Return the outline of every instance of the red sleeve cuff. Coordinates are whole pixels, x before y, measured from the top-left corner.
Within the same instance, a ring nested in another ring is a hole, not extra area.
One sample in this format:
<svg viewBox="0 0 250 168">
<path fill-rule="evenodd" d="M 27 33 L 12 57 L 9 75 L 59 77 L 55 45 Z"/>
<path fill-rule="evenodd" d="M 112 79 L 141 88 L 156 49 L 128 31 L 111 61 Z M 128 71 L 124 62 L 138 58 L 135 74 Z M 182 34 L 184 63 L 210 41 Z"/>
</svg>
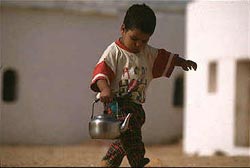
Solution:
<svg viewBox="0 0 250 168">
<path fill-rule="evenodd" d="M 170 77 L 173 71 L 175 64 L 175 60 L 178 55 L 177 54 L 173 54 L 163 49 L 159 49 L 158 52 L 158 54 L 154 62 L 153 67 L 152 74 L 153 72 L 153 78 L 156 78 L 164 76 L 169 77 Z"/>
<path fill-rule="evenodd" d="M 109 85 L 110 85 L 111 82 L 114 78 L 114 73 L 110 67 L 104 62 L 106 61 L 103 61 L 96 65 L 96 66 L 94 70 L 92 79 L 90 87 L 93 91 L 99 92 L 100 91 L 98 87 L 97 86 L 96 82 L 101 79 L 102 79 L 106 80 Z"/>
</svg>

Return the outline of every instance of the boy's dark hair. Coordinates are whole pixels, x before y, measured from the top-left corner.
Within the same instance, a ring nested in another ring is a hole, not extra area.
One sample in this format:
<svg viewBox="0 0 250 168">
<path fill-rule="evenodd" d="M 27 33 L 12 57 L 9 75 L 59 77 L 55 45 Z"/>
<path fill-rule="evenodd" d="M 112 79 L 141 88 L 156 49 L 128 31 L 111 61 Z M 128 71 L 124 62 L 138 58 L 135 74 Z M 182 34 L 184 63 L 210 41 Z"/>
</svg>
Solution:
<svg viewBox="0 0 250 168">
<path fill-rule="evenodd" d="M 156 17 L 153 10 L 148 6 L 144 4 L 134 4 L 128 9 L 124 18 L 123 24 L 125 25 L 125 29 L 129 30 L 136 28 L 140 30 L 145 33 L 152 35 L 155 29 L 156 23 Z"/>
</svg>

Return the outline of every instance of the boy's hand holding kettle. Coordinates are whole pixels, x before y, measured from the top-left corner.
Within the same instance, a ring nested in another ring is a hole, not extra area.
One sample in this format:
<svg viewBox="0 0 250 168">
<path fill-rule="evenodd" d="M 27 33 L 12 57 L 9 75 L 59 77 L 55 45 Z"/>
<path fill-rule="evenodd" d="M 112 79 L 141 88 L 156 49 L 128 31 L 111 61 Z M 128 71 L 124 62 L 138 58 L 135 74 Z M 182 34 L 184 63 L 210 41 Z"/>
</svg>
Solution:
<svg viewBox="0 0 250 168">
<path fill-rule="evenodd" d="M 104 103 L 104 104 L 109 103 L 111 103 L 113 99 L 112 93 L 110 88 L 106 80 L 98 80 L 97 83 L 97 85 L 100 90 L 100 101 Z"/>
</svg>

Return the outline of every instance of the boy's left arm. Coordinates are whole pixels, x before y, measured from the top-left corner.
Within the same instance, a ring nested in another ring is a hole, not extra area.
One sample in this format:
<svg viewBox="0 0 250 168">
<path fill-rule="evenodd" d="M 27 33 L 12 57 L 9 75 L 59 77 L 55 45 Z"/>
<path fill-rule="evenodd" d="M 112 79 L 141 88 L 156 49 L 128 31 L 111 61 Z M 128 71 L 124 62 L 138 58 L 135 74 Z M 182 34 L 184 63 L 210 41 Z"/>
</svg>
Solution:
<svg viewBox="0 0 250 168">
<path fill-rule="evenodd" d="M 183 70 L 188 71 L 193 69 L 196 70 L 197 68 L 197 63 L 191 60 L 185 60 L 184 58 L 180 57 L 176 57 L 175 62 L 175 66 L 179 66 L 182 67 Z"/>
</svg>

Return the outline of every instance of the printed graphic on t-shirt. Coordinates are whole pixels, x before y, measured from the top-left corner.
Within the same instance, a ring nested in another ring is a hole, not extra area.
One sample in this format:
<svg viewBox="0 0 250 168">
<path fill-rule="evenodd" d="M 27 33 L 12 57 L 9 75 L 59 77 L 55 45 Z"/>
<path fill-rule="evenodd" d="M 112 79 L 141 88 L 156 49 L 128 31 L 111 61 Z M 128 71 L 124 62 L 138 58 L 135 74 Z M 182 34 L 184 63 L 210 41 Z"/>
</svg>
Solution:
<svg viewBox="0 0 250 168">
<path fill-rule="evenodd" d="M 138 67 L 137 66 L 130 68 L 130 69 L 126 67 L 123 70 L 122 78 L 121 79 L 119 83 L 119 96 L 121 96 L 131 93 L 131 99 L 141 103 L 145 102 L 145 89 L 147 85 L 146 72 L 147 74 L 147 68 L 142 66 L 143 67 Z"/>
</svg>

